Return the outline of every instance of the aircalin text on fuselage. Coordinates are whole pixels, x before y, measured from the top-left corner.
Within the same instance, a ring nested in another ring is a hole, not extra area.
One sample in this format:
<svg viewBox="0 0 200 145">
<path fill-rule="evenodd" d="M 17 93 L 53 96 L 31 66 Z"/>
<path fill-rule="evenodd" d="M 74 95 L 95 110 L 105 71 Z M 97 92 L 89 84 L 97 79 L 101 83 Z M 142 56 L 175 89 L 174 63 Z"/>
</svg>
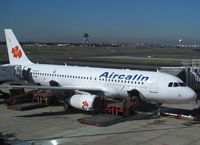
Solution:
<svg viewBox="0 0 200 145">
<path fill-rule="evenodd" d="M 109 72 L 105 72 L 103 73 L 99 76 L 100 78 L 111 79 L 117 79 L 122 80 L 133 81 L 137 80 L 138 81 L 146 81 L 150 78 L 147 76 L 143 76 L 141 73 L 140 75 L 138 74 L 132 75 L 118 74 L 114 72 L 110 73 Z"/>
<path fill-rule="evenodd" d="M 33 81 L 36 85 L 29 86 L 25 85 L 8 85 L 6 86 L 0 85 L 0 87 L 18 88 L 51 89 L 57 89 L 61 90 L 70 91 L 74 93 L 69 96 L 65 96 L 65 99 L 69 106 L 84 110 L 91 110 L 97 106 L 100 95 L 120 97 L 127 97 L 127 93 L 129 92 L 137 94 L 139 98 L 145 101 L 163 103 L 186 103 L 195 100 L 197 96 L 195 92 L 190 88 L 184 85 L 183 81 L 175 76 L 168 74 L 160 72 L 146 71 L 130 70 L 124 69 L 116 69 L 102 68 L 90 67 L 53 65 L 45 64 L 36 64 L 30 61 L 24 52 L 22 48 L 11 29 L 5 29 L 6 40 L 10 65 L 21 65 L 23 71 L 24 77 L 27 81 Z M 98 95 L 97 92 L 101 92 Z"/>
</svg>

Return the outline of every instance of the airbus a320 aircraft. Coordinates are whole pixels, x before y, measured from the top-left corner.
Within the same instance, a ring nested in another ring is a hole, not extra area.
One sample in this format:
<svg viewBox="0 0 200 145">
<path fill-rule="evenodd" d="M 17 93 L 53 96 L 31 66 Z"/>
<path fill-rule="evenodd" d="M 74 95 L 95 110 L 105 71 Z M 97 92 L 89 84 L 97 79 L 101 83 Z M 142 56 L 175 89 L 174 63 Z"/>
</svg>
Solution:
<svg viewBox="0 0 200 145">
<path fill-rule="evenodd" d="M 25 85 L 21 86 L 13 85 L 5 86 L 3 87 L 16 88 L 27 88 L 50 89 L 58 89 L 65 90 L 73 92 L 70 96 L 66 96 L 65 99 L 68 105 L 78 109 L 89 111 L 94 109 L 98 104 L 98 98 L 103 95 L 104 96 L 113 97 L 111 96 L 120 97 L 127 97 L 127 93 L 137 94 L 138 97 L 142 100 L 150 102 L 165 103 L 186 103 L 195 100 L 197 96 L 195 92 L 190 88 L 185 85 L 182 80 L 172 75 L 160 72 L 131 70 L 127 69 L 112 69 L 104 68 L 84 67 L 76 66 L 40 64 L 32 63 L 27 57 L 11 29 L 5 29 L 6 40 L 10 65 L 22 65 L 22 73 L 24 77 L 27 81 L 33 82 L 37 85 L 29 86 Z"/>
</svg>

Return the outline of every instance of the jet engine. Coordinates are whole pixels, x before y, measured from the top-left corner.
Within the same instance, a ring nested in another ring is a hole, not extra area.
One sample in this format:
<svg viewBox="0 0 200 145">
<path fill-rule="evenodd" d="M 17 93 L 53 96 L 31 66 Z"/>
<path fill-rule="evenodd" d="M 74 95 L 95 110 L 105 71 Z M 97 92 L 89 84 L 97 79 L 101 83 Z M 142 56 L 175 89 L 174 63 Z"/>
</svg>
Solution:
<svg viewBox="0 0 200 145">
<path fill-rule="evenodd" d="M 92 111 L 100 109 L 101 103 L 101 99 L 96 95 L 92 95 L 88 93 L 86 94 L 76 94 L 69 98 L 68 101 L 69 105 L 77 109 L 88 111 Z"/>
</svg>

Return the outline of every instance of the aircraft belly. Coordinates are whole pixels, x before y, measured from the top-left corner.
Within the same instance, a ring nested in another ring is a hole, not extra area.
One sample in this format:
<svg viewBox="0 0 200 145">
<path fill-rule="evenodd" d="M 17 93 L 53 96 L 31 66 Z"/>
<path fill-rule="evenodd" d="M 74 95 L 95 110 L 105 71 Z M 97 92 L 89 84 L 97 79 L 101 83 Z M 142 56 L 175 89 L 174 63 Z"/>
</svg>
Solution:
<svg viewBox="0 0 200 145">
<path fill-rule="evenodd" d="M 50 84 L 49 85 L 49 80 L 46 78 L 38 77 L 33 79 L 34 81 L 34 83 L 38 83 L 42 85 L 49 86 Z"/>
</svg>

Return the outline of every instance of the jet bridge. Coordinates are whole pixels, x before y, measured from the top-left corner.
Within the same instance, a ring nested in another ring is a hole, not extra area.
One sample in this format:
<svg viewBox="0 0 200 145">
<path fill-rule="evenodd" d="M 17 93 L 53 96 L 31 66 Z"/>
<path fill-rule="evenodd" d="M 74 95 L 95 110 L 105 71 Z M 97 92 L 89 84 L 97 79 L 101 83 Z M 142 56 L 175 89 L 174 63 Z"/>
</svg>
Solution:
<svg viewBox="0 0 200 145">
<path fill-rule="evenodd" d="M 13 81 L 20 80 L 22 77 L 21 65 L 3 65 L 1 66 L 0 67 L 0 83 L 6 82 L 9 81 Z"/>
<path fill-rule="evenodd" d="M 182 62 L 183 66 L 185 66 L 186 76 L 186 84 L 187 84 L 193 88 L 194 89 L 199 91 L 200 93 L 200 59 L 194 59 L 192 60 L 187 60 Z"/>
<path fill-rule="evenodd" d="M 180 67 L 161 67 L 159 71 L 162 72 L 164 72 L 177 76 L 182 79 L 185 83 L 196 91 L 199 95 L 200 97 L 200 59 L 194 59 L 190 60 L 186 60 L 182 61 L 182 66 Z"/>
</svg>

